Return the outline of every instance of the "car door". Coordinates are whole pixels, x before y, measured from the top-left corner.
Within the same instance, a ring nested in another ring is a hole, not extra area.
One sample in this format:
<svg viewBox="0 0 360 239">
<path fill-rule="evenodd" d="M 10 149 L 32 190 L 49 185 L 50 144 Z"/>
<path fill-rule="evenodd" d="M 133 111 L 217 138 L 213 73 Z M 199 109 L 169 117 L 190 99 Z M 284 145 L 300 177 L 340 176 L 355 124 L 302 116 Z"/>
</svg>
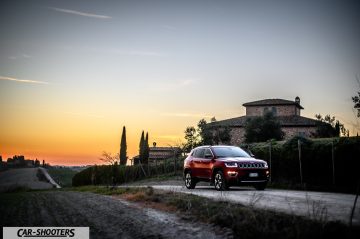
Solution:
<svg viewBox="0 0 360 239">
<path fill-rule="evenodd" d="M 201 175 L 203 174 L 201 170 L 202 166 L 202 161 L 204 157 L 204 153 L 205 149 L 203 148 L 198 148 L 200 149 L 196 149 L 193 155 L 192 161 L 193 165 L 192 170 L 192 176 L 195 177 L 202 177 Z"/>
<path fill-rule="evenodd" d="M 211 178 L 212 167 L 213 161 L 212 161 L 214 157 L 210 149 L 211 148 L 205 148 L 204 155 L 201 166 L 201 170 L 202 174 L 201 177 L 209 179 Z"/>
</svg>

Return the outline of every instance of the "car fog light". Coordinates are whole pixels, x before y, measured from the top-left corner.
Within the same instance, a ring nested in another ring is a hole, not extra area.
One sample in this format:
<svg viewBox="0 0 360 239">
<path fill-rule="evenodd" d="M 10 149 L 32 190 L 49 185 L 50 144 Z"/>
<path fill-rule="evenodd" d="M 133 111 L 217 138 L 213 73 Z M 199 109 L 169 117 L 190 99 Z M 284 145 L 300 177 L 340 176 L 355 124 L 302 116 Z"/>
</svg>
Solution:
<svg viewBox="0 0 360 239">
<path fill-rule="evenodd" d="M 237 172 L 235 171 L 229 171 L 227 172 L 229 176 L 236 176 L 237 174 Z"/>
</svg>

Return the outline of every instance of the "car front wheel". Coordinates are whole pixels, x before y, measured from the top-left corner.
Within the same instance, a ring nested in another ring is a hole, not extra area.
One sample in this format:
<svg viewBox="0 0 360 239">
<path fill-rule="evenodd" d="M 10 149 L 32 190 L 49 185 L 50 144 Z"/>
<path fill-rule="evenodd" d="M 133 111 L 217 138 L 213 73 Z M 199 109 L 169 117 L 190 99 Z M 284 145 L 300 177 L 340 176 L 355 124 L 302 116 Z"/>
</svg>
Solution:
<svg viewBox="0 0 360 239">
<path fill-rule="evenodd" d="M 196 184 L 195 180 L 194 179 L 191 175 L 191 172 L 187 171 L 189 172 L 186 172 L 185 177 L 185 184 L 186 188 L 190 189 L 194 189 Z"/>
<path fill-rule="evenodd" d="M 224 176 L 222 171 L 217 171 L 215 174 L 214 179 L 214 183 L 215 189 L 219 191 L 226 190 L 228 189 L 228 187 Z"/>
</svg>

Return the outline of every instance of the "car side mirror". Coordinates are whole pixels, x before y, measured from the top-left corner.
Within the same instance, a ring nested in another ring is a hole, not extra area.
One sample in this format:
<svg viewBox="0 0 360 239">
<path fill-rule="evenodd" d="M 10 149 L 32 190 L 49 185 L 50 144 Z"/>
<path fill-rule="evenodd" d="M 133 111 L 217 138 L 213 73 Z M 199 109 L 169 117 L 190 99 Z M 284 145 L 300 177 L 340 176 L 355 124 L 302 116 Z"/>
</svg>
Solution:
<svg viewBox="0 0 360 239">
<path fill-rule="evenodd" d="M 249 155 L 249 156 L 253 158 L 254 157 L 256 156 L 249 150 L 251 149 L 247 149 L 246 151 Z"/>
</svg>

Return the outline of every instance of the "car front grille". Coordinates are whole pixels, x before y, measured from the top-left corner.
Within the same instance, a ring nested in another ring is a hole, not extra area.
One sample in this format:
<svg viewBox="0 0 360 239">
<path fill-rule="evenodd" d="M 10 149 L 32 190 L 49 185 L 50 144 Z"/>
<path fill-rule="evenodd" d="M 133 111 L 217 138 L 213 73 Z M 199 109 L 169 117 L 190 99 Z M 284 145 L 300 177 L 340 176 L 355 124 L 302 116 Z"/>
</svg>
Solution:
<svg viewBox="0 0 360 239">
<path fill-rule="evenodd" d="M 265 164 L 263 163 L 238 163 L 238 167 L 241 168 L 265 168 Z"/>
</svg>

